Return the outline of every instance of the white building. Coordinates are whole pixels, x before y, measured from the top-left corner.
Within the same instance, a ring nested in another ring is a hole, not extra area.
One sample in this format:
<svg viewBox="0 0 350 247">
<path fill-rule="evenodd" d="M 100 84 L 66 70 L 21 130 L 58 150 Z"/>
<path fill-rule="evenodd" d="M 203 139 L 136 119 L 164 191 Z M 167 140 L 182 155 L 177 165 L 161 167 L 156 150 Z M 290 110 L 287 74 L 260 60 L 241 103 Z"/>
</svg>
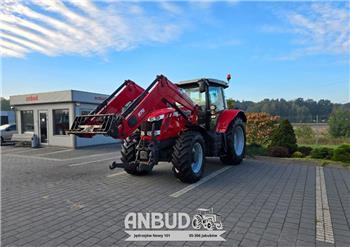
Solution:
<svg viewBox="0 0 350 247">
<path fill-rule="evenodd" d="M 99 135 L 92 138 L 81 138 L 74 135 L 67 135 L 66 132 L 70 127 L 76 115 L 85 115 L 97 107 L 108 95 L 72 90 L 66 90 L 62 91 L 11 96 L 10 103 L 16 112 L 17 128 L 19 134 L 31 133 L 38 135 L 41 145 L 48 145 L 70 147 L 74 148 L 79 147 L 93 145 L 112 143 L 116 142 L 114 138 Z"/>
</svg>

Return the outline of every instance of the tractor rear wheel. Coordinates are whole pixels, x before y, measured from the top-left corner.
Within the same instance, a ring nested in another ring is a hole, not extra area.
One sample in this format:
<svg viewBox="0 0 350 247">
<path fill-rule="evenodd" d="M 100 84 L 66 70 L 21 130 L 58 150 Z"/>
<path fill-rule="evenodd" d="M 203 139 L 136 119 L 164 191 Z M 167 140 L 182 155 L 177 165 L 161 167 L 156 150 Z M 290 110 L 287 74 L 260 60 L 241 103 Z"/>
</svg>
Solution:
<svg viewBox="0 0 350 247">
<path fill-rule="evenodd" d="M 225 154 L 220 157 L 220 159 L 224 164 L 231 165 L 237 165 L 241 163 L 245 155 L 246 143 L 245 125 L 243 120 L 239 117 L 237 117 L 231 124 L 226 134 L 227 146 L 227 150 Z"/>
<path fill-rule="evenodd" d="M 136 148 L 139 142 L 140 138 L 140 137 L 139 133 L 134 133 L 134 134 L 124 140 L 121 147 L 121 156 L 122 154 L 121 160 L 125 165 L 124 171 L 125 170 L 128 174 L 135 175 L 144 175 L 150 172 L 151 172 L 153 167 L 143 166 L 142 166 L 135 162 L 136 158 Z"/>
<path fill-rule="evenodd" d="M 175 176 L 183 182 L 189 183 L 193 183 L 197 181 L 201 178 L 203 171 L 205 161 L 204 142 L 202 135 L 199 133 L 191 131 L 187 131 L 182 134 L 177 140 L 173 152 L 172 157 L 173 171 Z"/>
</svg>

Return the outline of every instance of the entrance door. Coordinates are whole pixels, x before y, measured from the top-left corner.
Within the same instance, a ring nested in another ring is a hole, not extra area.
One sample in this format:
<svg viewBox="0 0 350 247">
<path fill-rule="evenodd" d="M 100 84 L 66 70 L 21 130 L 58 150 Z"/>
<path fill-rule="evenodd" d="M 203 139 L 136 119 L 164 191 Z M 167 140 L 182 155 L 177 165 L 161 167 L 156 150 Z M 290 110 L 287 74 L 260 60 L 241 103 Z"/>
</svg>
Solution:
<svg viewBox="0 0 350 247">
<path fill-rule="evenodd" d="M 45 111 L 39 111 L 39 126 L 40 132 L 39 134 L 40 138 L 40 142 L 43 143 L 47 143 L 47 112 Z"/>
</svg>

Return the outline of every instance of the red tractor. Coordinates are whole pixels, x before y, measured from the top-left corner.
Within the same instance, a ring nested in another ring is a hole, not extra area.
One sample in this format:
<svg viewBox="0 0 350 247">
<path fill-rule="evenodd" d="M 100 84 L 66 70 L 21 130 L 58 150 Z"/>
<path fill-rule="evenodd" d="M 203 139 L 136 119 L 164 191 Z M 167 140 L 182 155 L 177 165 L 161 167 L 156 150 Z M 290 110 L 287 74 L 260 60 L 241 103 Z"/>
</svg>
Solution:
<svg viewBox="0 0 350 247">
<path fill-rule="evenodd" d="M 91 137 L 97 134 L 107 135 L 122 140 L 121 157 L 122 163 L 113 162 L 110 168 L 123 167 L 127 173 L 134 175 L 143 175 L 151 172 L 154 166 L 160 161 L 172 162 L 174 175 L 183 182 L 193 183 L 199 180 L 202 175 L 206 157 L 220 157 L 222 162 L 228 165 L 236 165 L 241 163 L 244 157 L 246 144 L 245 131 L 246 116 L 243 111 L 227 109 L 224 93 L 224 89 L 228 87 L 228 83 L 224 81 L 206 78 L 179 82 L 175 85 L 164 76 L 160 75 L 153 81 L 149 87 L 145 90 L 132 81 L 127 80 L 110 96 L 93 111 L 88 115 L 76 116 L 69 133 L 84 137 Z"/>
</svg>

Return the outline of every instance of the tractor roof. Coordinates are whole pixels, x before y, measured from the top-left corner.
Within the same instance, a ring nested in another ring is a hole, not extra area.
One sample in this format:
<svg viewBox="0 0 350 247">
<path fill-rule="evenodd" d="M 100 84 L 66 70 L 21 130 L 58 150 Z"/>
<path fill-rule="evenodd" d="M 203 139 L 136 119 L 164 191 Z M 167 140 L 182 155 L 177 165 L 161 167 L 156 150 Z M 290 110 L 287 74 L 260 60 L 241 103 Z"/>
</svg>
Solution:
<svg viewBox="0 0 350 247">
<path fill-rule="evenodd" d="M 181 81 L 176 83 L 176 85 L 180 86 L 180 87 L 185 85 L 196 84 L 201 81 L 205 81 L 209 83 L 210 84 L 215 84 L 222 87 L 226 88 L 228 87 L 228 83 L 224 81 L 216 79 L 208 78 L 198 78 L 200 79 L 196 79 Z"/>
</svg>

